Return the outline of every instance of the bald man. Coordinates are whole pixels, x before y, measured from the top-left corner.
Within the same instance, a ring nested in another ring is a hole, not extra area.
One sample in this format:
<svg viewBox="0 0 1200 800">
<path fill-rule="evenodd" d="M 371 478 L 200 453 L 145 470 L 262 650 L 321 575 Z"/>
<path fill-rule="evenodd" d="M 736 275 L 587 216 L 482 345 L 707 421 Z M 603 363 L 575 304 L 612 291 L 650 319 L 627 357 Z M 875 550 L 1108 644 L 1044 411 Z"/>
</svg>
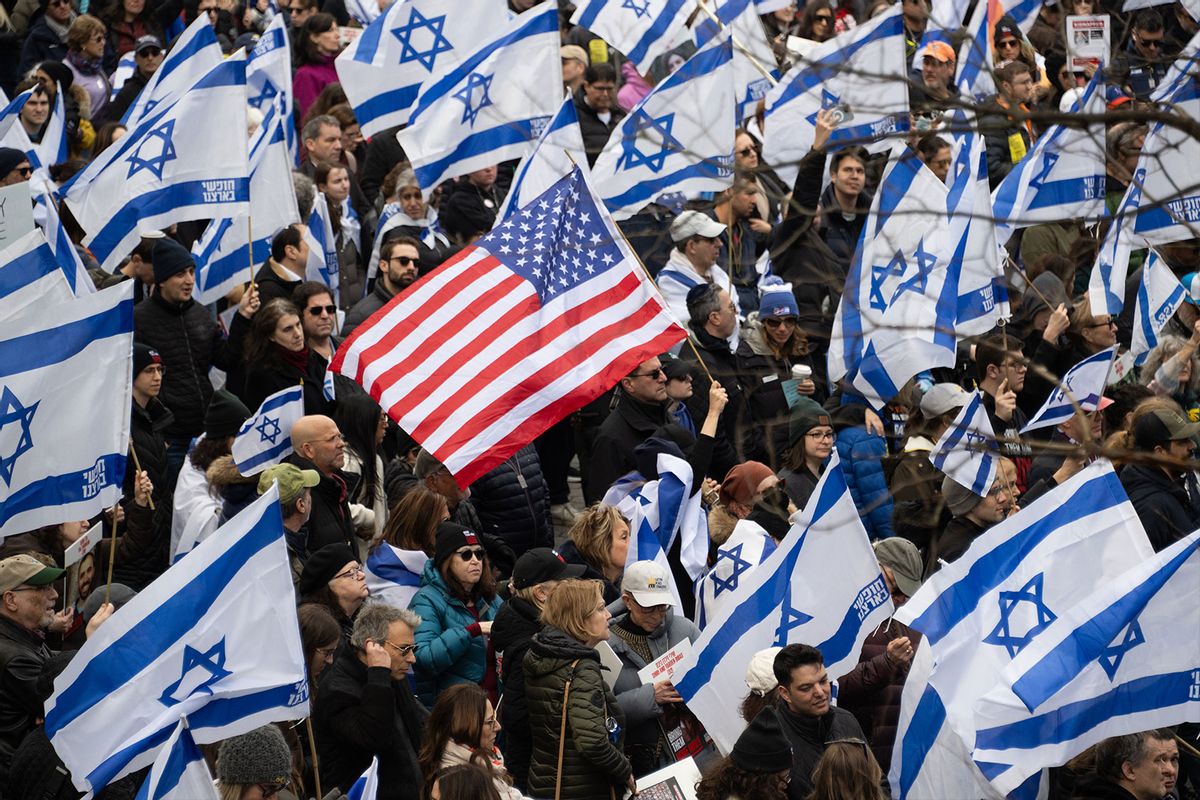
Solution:
<svg viewBox="0 0 1200 800">
<path fill-rule="evenodd" d="M 329 416 L 309 415 L 301 418 L 292 426 L 291 435 L 294 452 L 286 460 L 300 468 L 317 470 L 321 477 L 320 483 L 312 489 L 312 509 L 307 528 L 306 551 L 310 554 L 328 544 L 345 544 L 358 554 L 359 546 L 356 535 L 355 516 L 348 501 L 349 487 L 352 478 L 341 471 L 344 461 L 345 442 L 336 423 Z"/>
</svg>

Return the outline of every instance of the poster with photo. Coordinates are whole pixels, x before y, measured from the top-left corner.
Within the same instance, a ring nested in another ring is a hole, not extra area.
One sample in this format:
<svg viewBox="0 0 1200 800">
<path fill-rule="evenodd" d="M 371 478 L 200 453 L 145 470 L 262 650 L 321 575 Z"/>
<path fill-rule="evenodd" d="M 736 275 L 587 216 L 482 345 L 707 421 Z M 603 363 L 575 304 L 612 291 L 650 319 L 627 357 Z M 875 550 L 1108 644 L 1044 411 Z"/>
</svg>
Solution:
<svg viewBox="0 0 1200 800">
<path fill-rule="evenodd" d="M 1099 67 L 1110 59 L 1111 21 L 1109 14 L 1096 15 L 1068 16 L 1066 20 L 1066 41 L 1069 69 L 1074 72 L 1084 72 L 1088 65 Z"/>
</svg>

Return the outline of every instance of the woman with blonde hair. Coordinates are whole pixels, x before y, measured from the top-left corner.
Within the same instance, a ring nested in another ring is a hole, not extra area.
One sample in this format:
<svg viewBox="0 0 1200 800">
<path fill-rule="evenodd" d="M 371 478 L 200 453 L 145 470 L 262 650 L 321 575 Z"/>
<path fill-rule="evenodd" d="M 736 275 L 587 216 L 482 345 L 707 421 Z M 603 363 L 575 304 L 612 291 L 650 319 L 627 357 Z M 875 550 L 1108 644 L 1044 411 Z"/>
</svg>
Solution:
<svg viewBox="0 0 1200 800">
<path fill-rule="evenodd" d="M 807 800 L 886 800 L 881 785 L 883 776 L 881 768 L 863 739 L 842 739 L 827 743 L 824 751 L 813 772 L 812 778 L 814 789 Z"/>
<path fill-rule="evenodd" d="M 613 506 L 597 503 L 582 513 L 568 532 L 569 539 L 558 551 L 568 563 L 580 564 L 586 567 L 583 577 L 600 581 L 605 602 L 610 604 L 621 597 L 619 586 L 624 569 L 630 541 L 630 529 L 628 523 Z"/>
</svg>

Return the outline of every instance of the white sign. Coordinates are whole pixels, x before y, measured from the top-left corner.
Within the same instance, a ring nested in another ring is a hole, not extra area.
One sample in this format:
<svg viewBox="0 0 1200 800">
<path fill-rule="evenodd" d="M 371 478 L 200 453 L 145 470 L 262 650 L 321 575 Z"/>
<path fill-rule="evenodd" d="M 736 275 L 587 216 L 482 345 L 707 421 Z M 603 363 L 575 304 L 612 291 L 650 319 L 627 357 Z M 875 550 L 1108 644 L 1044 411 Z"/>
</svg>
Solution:
<svg viewBox="0 0 1200 800">
<path fill-rule="evenodd" d="M 673 680 L 676 666 L 683 661 L 693 648 L 690 640 L 684 638 L 682 641 L 639 671 L 638 675 L 643 684 L 652 684 L 665 680 Z"/>
<path fill-rule="evenodd" d="M 103 531 L 101 524 L 86 531 L 71 545 L 64 550 L 64 567 L 69 567 L 77 563 L 95 549 L 102 537 Z"/>
<path fill-rule="evenodd" d="M 0 188 L 0 251 L 13 242 L 33 230 L 34 225 L 30 184 L 27 181 Z"/>
<path fill-rule="evenodd" d="M 1111 22 L 1109 14 L 1098 15 L 1068 16 L 1066 20 L 1066 43 L 1069 59 L 1069 68 L 1075 72 L 1082 72 L 1089 65 L 1099 67 L 1107 61 L 1110 50 Z"/>
<path fill-rule="evenodd" d="M 638 800 L 696 800 L 696 784 L 703 778 L 693 758 L 689 757 L 648 775 L 637 780 Z"/>
<path fill-rule="evenodd" d="M 621 660 L 606 641 L 600 641 L 595 648 L 600 655 L 602 676 L 609 690 L 613 690 L 613 688 L 622 668 Z"/>
</svg>

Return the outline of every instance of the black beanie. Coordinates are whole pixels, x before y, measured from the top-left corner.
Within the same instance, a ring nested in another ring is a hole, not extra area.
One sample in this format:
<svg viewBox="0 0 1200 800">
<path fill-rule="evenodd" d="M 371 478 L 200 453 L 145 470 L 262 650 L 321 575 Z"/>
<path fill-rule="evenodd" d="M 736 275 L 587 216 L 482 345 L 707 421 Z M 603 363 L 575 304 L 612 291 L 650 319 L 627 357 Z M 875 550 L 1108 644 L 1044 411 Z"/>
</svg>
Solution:
<svg viewBox="0 0 1200 800">
<path fill-rule="evenodd" d="M 195 268 L 195 263 L 190 253 L 179 243 L 167 237 L 156 240 L 152 254 L 152 261 L 155 284 L 161 284 L 171 277 L 190 268 Z"/>
<path fill-rule="evenodd" d="M 250 417 L 251 413 L 247 407 L 235 396 L 226 390 L 220 389 L 214 392 L 205 415 L 205 437 L 210 438 L 223 438 L 236 435 L 244 422 Z"/>
<path fill-rule="evenodd" d="M 298 584 L 299 593 L 301 597 L 311 594 L 327 584 L 349 563 L 358 561 L 357 557 L 347 544 L 335 543 L 321 547 L 310 555 L 304 565 Z"/>
<path fill-rule="evenodd" d="M 162 359 L 158 352 L 149 346 L 135 341 L 133 348 L 133 375 L 135 379 L 144 369 L 153 364 L 162 364 Z"/>
<path fill-rule="evenodd" d="M 791 744 L 784 732 L 776 709 L 768 707 L 761 710 L 737 739 L 730 755 L 731 760 L 741 769 L 750 772 L 762 774 L 772 774 L 787 771 L 792 768 L 793 757 Z"/>
<path fill-rule="evenodd" d="M 74 74 L 70 68 L 64 63 L 60 61 L 47 60 L 42 62 L 37 65 L 36 69 L 44 72 L 52 79 L 60 85 L 63 91 L 68 91 L 72 86 L 74 82 Z"/>
<path fill-rule="evenodd" d="M 789 531 L 791 526 L 786 517 L 786 507 L 780 509 L 772 503 L 759 502 L 753 506 L 752 510 L 747 519 L 759 525 L 776 541 L 782 541 Z"/>
<path fill-rule="evenodd" d="M 460 548 L 466 546 L 481 546 L 481 542 L 475 532 L 461 525 L 451 522 L 444 521 L 439 524 L 436 531 L 436 537 L 434 561 L 435 567 L 439 567 Z"/>
<path fill-rule="evenodd" d="M 28 159 L 27 154 L 18 149 L 9 147 L 0 147 L 0 179 L 6 176 L 21 163 L 28 163 Z"/>
</svg>

